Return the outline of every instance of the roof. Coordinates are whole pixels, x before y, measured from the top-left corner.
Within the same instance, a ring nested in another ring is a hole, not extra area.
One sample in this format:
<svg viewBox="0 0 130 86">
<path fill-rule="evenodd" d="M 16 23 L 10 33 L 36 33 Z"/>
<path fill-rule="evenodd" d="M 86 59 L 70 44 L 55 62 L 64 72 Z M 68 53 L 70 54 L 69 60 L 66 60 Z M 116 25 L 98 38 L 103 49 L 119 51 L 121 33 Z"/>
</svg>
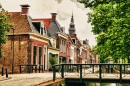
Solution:
<svg viewBox="0 0 130 86">
<path fill-rule="evenodd" d="M 48 30 L 51 36 L 56 37 L 57 37 L 57 32 L 62 32 L 62 31 L 58 22 L 55 20 L 56 21 L 51 21 L 50 25 Z"/>
<path fill-rule="evenodd" d="M 37 32 L 37 31 L 34 26 L 33 26 L 31 22 L 32 22 L 32 20 L 30 16 L 21 14 L 21 12 L 8 12 L 8 14 L 11 14 L 10 22 L 14 25 L 13 28 L 15 29 L 14 32 L 15 33 L 26 33 L 33 32 Z M 10 30 L 9 33 L 12 33 L 12 30 Z M 30 27 L 31 27 L 31 28 L 30 29 Z"/>
<path fill-rule="evenodd" d="M 48 31 L 50 36 L 52 37 L 56 37 L 57 39 L 57 32 L 64 32 L 63 29 L 64 28 L 61 28 L 60 24 L 56 21 L 58 20 L 52 20 L 52 18 L 37 18 L 32 20 L 36 21 L 40 21 L 44 22 L 44 25 Z"/>
<path fill-rule="evenodd" d="M 40 21 L 44 22 L 44 25 L 46 29 L 48 29 L 50 25 L 51 19 L 52 18 L 38 18 L 36 19 L 32 19 L 35 21 Z"/>
</svg>

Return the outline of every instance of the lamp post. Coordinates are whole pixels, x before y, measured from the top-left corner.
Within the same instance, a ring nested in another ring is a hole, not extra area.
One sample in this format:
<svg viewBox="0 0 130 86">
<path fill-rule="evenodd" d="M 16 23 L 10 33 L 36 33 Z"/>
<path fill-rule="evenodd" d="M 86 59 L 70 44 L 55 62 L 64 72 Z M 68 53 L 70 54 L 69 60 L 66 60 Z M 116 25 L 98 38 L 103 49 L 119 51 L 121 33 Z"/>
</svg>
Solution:
<svg viewBox="0 0 130 86">
<path fill-rule="evenodd" d="M 13 31 L 13 40 L 12 38 L 13 42 L 12 47 L 13 47 L 12 54 L 12 74 L 14 74 L 14 30 L 16 29 L 12 28 L 11 28 Z"/>
</svg>

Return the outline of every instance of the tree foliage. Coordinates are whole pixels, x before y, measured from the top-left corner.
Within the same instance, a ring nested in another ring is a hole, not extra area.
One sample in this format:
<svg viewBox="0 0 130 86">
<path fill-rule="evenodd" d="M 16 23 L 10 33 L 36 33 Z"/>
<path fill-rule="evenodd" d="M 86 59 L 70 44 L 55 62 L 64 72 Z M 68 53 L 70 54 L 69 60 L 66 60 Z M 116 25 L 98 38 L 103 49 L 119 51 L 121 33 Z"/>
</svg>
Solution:
<svg viewBox="0 0 130 86">
<path fill-rule="evenodd" d="M 49 57 L 49 61 L 51 65 L 52 67 L 53 65 L 58 63 L 58 56 L 56 55 L 50 54 Z"/>
<path fill-rule="evenodd" d="M 101 62 L 106 62 L 108 60 L 107 57 L 112 57 L 115 62 L 117 62 L 118 59 L 127 58 L 129 59 L 130 55 L 130 20 L 130 0 L 80 0 L 80 2 L 85 4 L 86 7 L 91 7 L 89 8 L 93 11 L 90 13 L 88 13 L 88 22 L 90 22 L 92 26 L 92 31 L 96 36 L 97 34 L 97 44 L 94 49 L 96 50 L 100 57 Z"/>
<path fill-rule="evenodd" d="M 6 14 L 8 13 L 3 9 L 1 5 L 0 6 L 0 11 L 1 9 L 0 14 L 0 57 L 2 57 L 3 56 L 2 51 L 2 44 L 6 43 L 7 38 L 7 34 L 10 29 L 12 26 L 12 25 L 13 24 L 9 23 L 10 15 Z"/>
</svg>

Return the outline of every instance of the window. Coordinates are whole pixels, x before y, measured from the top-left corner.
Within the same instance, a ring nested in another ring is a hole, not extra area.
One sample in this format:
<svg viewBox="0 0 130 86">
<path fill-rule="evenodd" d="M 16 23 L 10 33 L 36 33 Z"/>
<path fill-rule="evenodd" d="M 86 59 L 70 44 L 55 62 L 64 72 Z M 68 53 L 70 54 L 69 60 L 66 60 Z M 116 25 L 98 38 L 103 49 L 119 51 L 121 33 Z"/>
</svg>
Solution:
<svg viewBox="0 0 130 86">
<path fill-rule="evenodd" d="M 41 34 L 44 35 L 43 32 L 43 28 L 41 26 Z"/>
<path fill-rule="evenodd" d="M 62 38 L 60 41 L 60 50 L 62 53 Z"/>
<path fill-rule="evenodd" d="M 70 25 L 70 28 L 74 28 L 74 25 Z"/>
<path fill-rule="evenodd" d="M 75 39 L 72 39 L 72 40 L 76 45 L 76 43 Z"/>
<path fill-rule="evenodd" d="M 46 63 L 47 65 L 46 53 L 46 47 L 44 47 L 44 70 L 45 70 L 47 66 Z"/>
<path fill-rule="evenodd" d="M 34 46 L 33 49 L 33 64 L 36 64 L 36 60 L 37 52 L 37 46 Z"/>
<path fill-rule="evenodd" d="M 61 42 L 60 44 L 62 44 L 62 39 Z"/>
<path fill-rule="evenodd" d="M 64 46 L 66 43 L 65 42 L 67 41 L 64 41 Z"/>
<path fill-rule="evenodd" d="M 64 41 L 64 51 L 66 54 L 66 41 Z"/>
<path fill-rule="evenodd" d="M 46 47 L 44 47 L 44 54 L 46 54 Z"/>
<path fill-rule="evenodd" d="M 42 47 L 39 47 L 39 64 L 42 64 Z"/>
<path fill-rule="evenodd" d="M 44 26 L 44 30 L 45 36 L 47 34 L 46 29 Z"/>
<path fill-rule="evenodd" d="M 69 34 L 73 34 L 74 32 L 74 30 L 69 30 Z"/>
</svg>

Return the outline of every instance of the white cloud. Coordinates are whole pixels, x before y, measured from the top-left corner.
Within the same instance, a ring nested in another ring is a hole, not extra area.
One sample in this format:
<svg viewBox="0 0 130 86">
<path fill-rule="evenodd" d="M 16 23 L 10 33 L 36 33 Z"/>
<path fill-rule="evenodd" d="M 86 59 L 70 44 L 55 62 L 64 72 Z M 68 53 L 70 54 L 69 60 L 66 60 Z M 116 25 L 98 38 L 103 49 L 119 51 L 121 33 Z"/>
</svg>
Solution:
<svg viewBox="0 0 130 86">
<path fill-rule="evenodd" d="M 83 4 L 79 3 L 75 0 L 26 0 L 27 1 L 23 0 L 0 0 L 1 3 L 4 9 L 10 12 L 21 11 L 21 9 L 20 5 L 23 4 L 28 4 L 32 7 L 29 8 L 29 14 L 30 14 L 32 18 L 47 18 L 51 17 L 51 14 L 50 13 L 56 12 L 58 13 L 57 18 L 57 19 L 61 26 L 64 26 L 66 30 L 65 30 L 67 34 L 68 32 L 68 30 L 69 26 L 72 13 L 72 9 L 73 10 L 74 20 L 76 28 L 76 31 L 78 38 L 83 40 L 85 39 L 89 39 L 89 42 L 91 46 L 96 44 L 95 39 L 95 37 L 91 31 L 91 25 L 87 23 L 87 16 L 86 14 L 91 11 L 90 10 L 85 8 Z M 59 1 L 59 3 L 57 2 Z"/>
</svg>

